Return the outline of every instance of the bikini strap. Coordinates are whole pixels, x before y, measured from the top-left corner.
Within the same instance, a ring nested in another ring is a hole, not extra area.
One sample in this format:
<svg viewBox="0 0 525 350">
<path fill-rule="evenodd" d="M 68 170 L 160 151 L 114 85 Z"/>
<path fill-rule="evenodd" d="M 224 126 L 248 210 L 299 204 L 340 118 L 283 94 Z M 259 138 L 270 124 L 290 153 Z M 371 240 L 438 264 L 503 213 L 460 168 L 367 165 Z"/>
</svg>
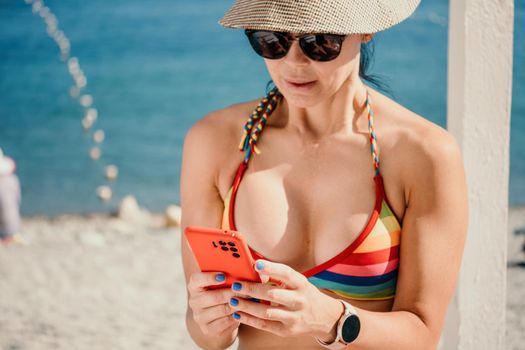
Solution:
<svg viewBox="0 0 525 350">
<path fill-rule="evenodd" d="M 244 126 L 243 133 L 239 146 L 239 150 L 245 152 L 245 156 L 244 163 L 247 164 L 253 152 L 260 154 L 261 152 L 256 145 L 258 139 L 270 116 L 275 109 L 282 95 L 275 86 L 265 97 L 261 99 L 257 107 L 252 112 Z M 257 125 L 254 129 L 254 127 L 257 122 Z"/>
<path fill-rule="evenodd" d="M 374 166 L 375 173 L 374 176 L 380 175 L 379 168 L 379 157 L 377 151 L 377 143 L 376 136 L 374 131 L 373 118 L 373 112 L 371 108 L 371 98 L 369 94 L 368 89 L 366 89 L 367 96 L 366 99 L 366 106 L 368 114 L 368 127 L 370 136 L 370 140 L 371 150 Z"/>
</svg>

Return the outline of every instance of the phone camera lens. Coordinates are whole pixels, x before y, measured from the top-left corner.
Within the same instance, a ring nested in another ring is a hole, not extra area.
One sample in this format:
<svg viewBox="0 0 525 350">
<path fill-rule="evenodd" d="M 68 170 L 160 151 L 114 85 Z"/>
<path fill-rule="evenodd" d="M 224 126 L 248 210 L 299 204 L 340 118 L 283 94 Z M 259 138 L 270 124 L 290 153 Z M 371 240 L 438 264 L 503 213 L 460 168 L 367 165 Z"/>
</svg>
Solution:
<svg viewBox="0 0 525 350">
<path fill-rule="evenodd" d="M 240 254 L 236 253 L 231 254 L 236 258 L 240 258 Z"/>
<path fill-rule="evenodd" d="M 229 249 L 233 252 L 237 252 L 239 250 L 237 248 L 233 248 L 233 247 Z"/>
<path fill-rule="evenodd" d="M 221 249 L 225 251 L 228 251 L 229 250 L 228 247 L 224 246 L 222 246 Z"/>
</svg>

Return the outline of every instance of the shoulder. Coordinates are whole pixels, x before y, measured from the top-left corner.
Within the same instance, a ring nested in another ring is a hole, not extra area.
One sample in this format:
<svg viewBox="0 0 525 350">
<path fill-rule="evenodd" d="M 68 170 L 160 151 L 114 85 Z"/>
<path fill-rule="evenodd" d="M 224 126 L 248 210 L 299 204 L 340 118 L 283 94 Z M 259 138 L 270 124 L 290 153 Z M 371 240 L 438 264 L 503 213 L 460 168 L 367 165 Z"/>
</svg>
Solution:
<svg viewBox="0 0 525 350">
<path fill-rule="evenodd" d="M 403 159 L 408 169 L 413 170 L 420 167 L 440 164 L 445 165 L 451 158 L 460 156 L 460 148 L 454 136 L 444 128 L 413 112 L 405 109 L 398 125 L 398 138 L 396 148 L 400 155 L 405 155 Z"/>
<path fill-rule="evenodd" d="M 406 129 L 401 134 L 402 136 L 398 146 L 399 154 L 405 155 L 402 158 L 405 171 L 403 173 L 405 177 L 412 184 L 423 181 L 430 182 L 433 177 L 441 175 L 445 172 L 460 172 L 463 168 L 463 164 L 460 147 L 456 139 L 450 132 L 438 125 L 414 113 L 409 111 L 410 117 L 406 124 Z"/>
<path fill-rule="evenodd" d="M 200 119 L 195 122 L 189 129 L 189 133 L 212 133 L 221 131 L 224 132 L 231 132 L 235 129 L 242 129 L 243 124 L 239 124 L 246 121 L 249 115 L 258 102 L 256 99 L 252 101 L 249 101 L 233 104 L 217 110 L 210 112 Z"/>
<path fill-rule="evenodd" d="M 238 147 L 242 135 L 243 127 L 253 109 L 257 104 L 259 100 L 254 100 L 245 102 L 233 104 L 211 112 L 195 122 L 189 129 L 184 137 L 183 154 L 183 158 L 197 160 L 206 166 L 205 171 L 212 173 L 216 179 L 222 169 L 229 168 L 229 164 L 241 158 L 234 157 L 237 156 L 241 157 Z"/>
<path fill-rule="evenodd" d="M 383 95 L 375 92 L 378 108 L 378 117 L 375 124 L 379 135 L 384 139 L 377 141 L 381 144 L 379 148 L 383 153 L 382 161 L 402 179 L 407 200 L 409 188 L 420 186 L 423 182 L 428 183 L 445 172 L 458 176 L 463 173 L 463 162 L 460 147 L 454 136 L 448 131 L 439 125 L 412 111 Z"/>
<path fill-rule="evenodd" d="M 204 147 L 208 148 L 217 149 L 230 143 L 234 139 L 240 140 L 244 124 L 251 112 L 258 102 L 257 100 L 253 100 L 230 105 L 220 109 L 210 112 L 200 119 L 195 122 L 189 129 L 185 137 L 185 144 L 193 140 Z"/>
<path fill-rule="evenodd" d="M 422 125 L 415 127 L 406 135 L 406 139 L 399 146 L 400 152 L 407 155 L 403 159 L 403 163 L 404 167 L 403 174 L 408 192 L 408 201 L 413 200 L 416 191 L 425 192 L 428 194 L 438 191 L 453 191 L 454 186 L 464 179 L 464 170 L 463 161 L 460 148 L 456 140 L 452 134 L 446 130 L 432 123 L 422 123 Z"/>
</svg>

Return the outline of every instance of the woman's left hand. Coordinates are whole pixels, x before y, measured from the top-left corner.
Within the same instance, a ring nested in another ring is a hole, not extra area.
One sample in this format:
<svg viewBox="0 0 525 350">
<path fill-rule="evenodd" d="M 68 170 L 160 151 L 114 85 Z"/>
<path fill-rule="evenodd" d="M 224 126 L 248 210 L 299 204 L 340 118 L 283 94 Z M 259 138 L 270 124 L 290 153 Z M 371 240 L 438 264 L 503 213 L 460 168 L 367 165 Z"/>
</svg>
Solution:
<svg viewBox="0 0 525 350">
<path fill-rule="evenodd" d="M 262 283 L 239 281 L 232 284 L 232 289 L 236 295 L 230 302 L 230 306 L 238 311 L 234 315 L 241 323 L 285 337 L 301 335 L 306 334 L 326 339 L 332 332 L 335 339 L 335 324 L 343 311 L 343 306 L 339 301 L 323 293 L 307 280 L 305 276 L 287 265 L 259 259 L 256 263 L 255 271 L 259 273 Z M 271 305 L 251 301 L 250 298 L 271 301 Z M 266 283 L 268 281 L 277 284 Z"/>
</svg>

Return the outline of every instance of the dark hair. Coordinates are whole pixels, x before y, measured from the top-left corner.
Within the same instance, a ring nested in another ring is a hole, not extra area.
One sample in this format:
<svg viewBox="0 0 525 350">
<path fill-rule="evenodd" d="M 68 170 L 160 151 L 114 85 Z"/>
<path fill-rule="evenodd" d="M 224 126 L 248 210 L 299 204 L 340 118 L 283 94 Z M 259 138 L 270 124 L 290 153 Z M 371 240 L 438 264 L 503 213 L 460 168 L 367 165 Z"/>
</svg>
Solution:
<svg viewBox="0 0 525 350">
<path fill-rule="evenodd" d="M 370 66 L 373 61 L 375 49 L 375 42 L 373 38 L 366 43 L 361 43 L 360 54 L 360 59 L 359 76 L 370 84 L 381 90 L 386 93 L 392 96 L 392 91 L 389 85 L 385 82 L 381 80 L 379 75 L 375 74 L 369 74 L 368 71 L 370 68 Z"/>
<path fill-rule="evenodd" d="M 370 84 L 381 90 L 387 94 L 393 96 L 392 90 L 388 84 L 380 79 L 380 76 L 376 74 L 369 74 L 368 71 L 373 61 L 373 57 L 375 49 L 375 43 L 373 38 L 366 43 L 362 43 L 360 49 L 360 59 L 359 76 Z M 266 92 L 268 93 L 275 85 L 272 79 L 266 84 Z"/>
</svg>

